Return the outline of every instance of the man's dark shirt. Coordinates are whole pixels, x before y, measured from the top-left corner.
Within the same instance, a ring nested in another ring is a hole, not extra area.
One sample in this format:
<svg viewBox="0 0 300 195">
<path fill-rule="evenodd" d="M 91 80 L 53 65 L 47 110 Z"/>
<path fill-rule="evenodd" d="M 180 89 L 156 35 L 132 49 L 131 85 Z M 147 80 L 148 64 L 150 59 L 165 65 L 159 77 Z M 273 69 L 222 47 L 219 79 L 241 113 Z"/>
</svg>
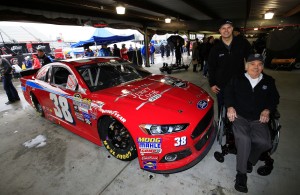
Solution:
<svg viewBox="0 0 300 195">
<path fill-rule="evenodd" d="M 224 88 L 230 79 L 235 75 L 239 74 L 244 73 L 245 69 L 245 61 L 249 55 L 249 54 L 254 52 L 252 52 L 250 43 L 245 39 L 238 37 L 234 37 L 229 47 L 225 45 L 222 40 L 216 42 L 210 51 L 208 59 L 209 69 L 208 68 L 209 74 L 209 82 L 210 86 L 217 85 L 220 89 Z"/>
</svg>

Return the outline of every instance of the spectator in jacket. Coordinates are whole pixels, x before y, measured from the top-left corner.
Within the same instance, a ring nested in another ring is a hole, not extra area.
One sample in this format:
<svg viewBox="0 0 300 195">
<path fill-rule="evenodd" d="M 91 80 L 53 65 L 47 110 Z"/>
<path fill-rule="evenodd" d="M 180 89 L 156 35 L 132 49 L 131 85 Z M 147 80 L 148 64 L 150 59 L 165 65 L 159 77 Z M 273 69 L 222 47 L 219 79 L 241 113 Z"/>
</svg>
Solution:
<svg viewBox="0 0 300 195">
<path fill-rule="evenodd" d="M 1 73 L 3 77 L 3 87 L 6 92 L 8 98 L 8 102 L 5 103 L 6 105 L 11 104 L 15 102 L 20 100 L 18 93 L 12 82 L 12 67 L 10 63 L 7 59 L 0 57 L 0 63 Z"/>
<path fill-rule="evenodd" d="M 41 65 L 39 60 L 36 55 L 32 55 L 33 61 L 33 69 L 36 69 L 41 68 Z"/>
<path fill-rule="evenodd" d="M 181 44 L 179 39 L 177 39 L 177 41 L 175 45 L 175 51 L 176 65 L 179 65 L 177 66 L 181 65 L 181 61 L 182 49 L 182 44 Z"/>
<path fill-rule="evenodd" d="M 165 52 L 165 47 L 163 43 L 161 43 L 160 48 L 161 56 L 163 59 Z"/>
<path fill-rule="evenodd" d="M 195 40 L 195 41 L 192 46 L 192 58 L 193 68 L 193 72 L 197 72 L 197 67 L 200 60 L 199 57 L 200 57 L 199 50 L 199 41 L 197 37 Z"/>
<path fill-rule="evenodd" d="M 122 47 L 120 51 L 121 53 L 121 57 L 126 60 L 129 60 L 127 52 L 128 52 L 127 47 L 126 49 L 125 44 L 122 44 Z"/>
<path fill-rule="evenodd" d="M 256 164 L 261 154 L 271 148 L 271 141 L 269 128 L 267 123 L 268 123 L 270 116 L 270 112 L 274 112 L 279 102 L 279 95 L 275 85 L 275 82 L 273 78 L 263 73 L 263 63 L 264 63 L 262 55 L 258 54 L 251 54 L 248 59 L 245 68 L 247 72 L 239 74 L 238 76 L 233 77 L 226 87 L 224 95 L 225 106 L 227 107 L 227 116 L 230 122 L 234 122 L 232 126 L 235 139 L 235 143 L 237 150 L 237 162 L 236 167 L 237 171 L 235 189 L 241 192 L 247 192 L 247 173 L 252 172 L 252 166 Z"/>
<path fill-rule="evenodd" d="M 206 79 L 208 71 L 208 58 L 209 54 L 214 42 L 214 38 L 215 37 L 212 36 L 208 37 L 208 38 L 206 43 L 204 43 L 202 53 L 203 51 L 203 75 Z"/>
<path fill-rule="evenodd" d="M 150 64 L 154 64 L 154 60 L 155 48 L 153 44 L 151 42 L 149 48 L 150 46 Z"/>
<path fill-rule="evenodd" d="M 113 47 L 113 56 L 120 57 L 121 57 L 121 53 L 119 48 L 118 48 L 116 44 L 114 44 Z"/>
<path fill-rule="evenodd" d="M 25 59 L 25 63 L 26 69 L 31 69 L 32 67 L 32 62 L 30 58 L 30 56 L 26 56 Z"/>
<path fill-rule="evenodd" d="M 39 47 L 38 49 L 37 47 L 38 57 L 40 60 L 41 65 L 43 66 L 49 63 L 53 62 L 52 58 L 46 55 L 44 49 L 44 47 Z"/>
<path fill-rule="evenodd" d="M 101 57 L 110 56 L 110 50 L 108 49 L 106 44 L 105 44 L 101 46 L 101 48 L 98 53 L 98 57 L 99 56 Z"/>
<path fill-rule="evenodd" d="M 209 82 L 212 92 L 217 95 L 219 113 L 220 113 L 220 109 L 223 104 L 223 92 L 224 88 L 230 79 L 235 75 L 241 74 L 245 71 L 244 67 L 244 63 L 248 56 L 251 52 L 251 45 L 246 39 L 237 37 L 233 37 L 232 30 L 233 32 L 233 23 L 229 20 L 223 20 L 220 26 L 219 31 L 221 35 L 220 41 L 216 42 L 212 48 L 209 55 L 208 60 L 209 67 L 208 71 L 209 75 Z"/>
</svg>

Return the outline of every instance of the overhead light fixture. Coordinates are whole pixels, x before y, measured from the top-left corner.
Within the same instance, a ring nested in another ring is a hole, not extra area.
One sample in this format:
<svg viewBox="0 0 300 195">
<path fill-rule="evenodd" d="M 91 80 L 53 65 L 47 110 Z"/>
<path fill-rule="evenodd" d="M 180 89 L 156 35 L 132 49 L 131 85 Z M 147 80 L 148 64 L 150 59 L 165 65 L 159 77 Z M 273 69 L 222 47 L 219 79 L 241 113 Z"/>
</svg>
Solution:
<svg viewBox="0 0 300 195">
<path fill-rule="evenodd" d="M 255 28 L 253 29 L 257 31 L 258 29 L 259 28 Z"/>
<path fill-rule="evenodd" d="M 125 7 L 121 5 L 118 5 L 116 8 L 117 15 L 118 14 L 125 14 Z"/>
<path fill-rule="evenodd" d="M 171 18 L 167 17 L 169 18 L 165 18 L 165 23 L 171 23 Z"/>
<path fill-rule="evenodd" d="M 274 12 L 272 11 L 267 11 L 264 15 L 264 19 L 272 19 L 274 15 Z"/>
</svg>

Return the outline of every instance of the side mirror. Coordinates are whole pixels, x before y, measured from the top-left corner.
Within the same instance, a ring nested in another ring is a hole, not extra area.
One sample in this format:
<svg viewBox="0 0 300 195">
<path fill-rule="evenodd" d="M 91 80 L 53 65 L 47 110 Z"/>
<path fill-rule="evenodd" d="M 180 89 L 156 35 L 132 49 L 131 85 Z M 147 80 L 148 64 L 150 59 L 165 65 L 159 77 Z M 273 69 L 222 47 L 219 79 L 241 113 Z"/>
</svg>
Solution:
<svg viewBox="0 0 300 195">
<path fill-rule="evenodd" d="M 78 84 L 76 79 L 74 75 L 68 75 L 68 78 L 66 88 L 67 89 L 74 91 L 76 90 Z"/>
</svg>

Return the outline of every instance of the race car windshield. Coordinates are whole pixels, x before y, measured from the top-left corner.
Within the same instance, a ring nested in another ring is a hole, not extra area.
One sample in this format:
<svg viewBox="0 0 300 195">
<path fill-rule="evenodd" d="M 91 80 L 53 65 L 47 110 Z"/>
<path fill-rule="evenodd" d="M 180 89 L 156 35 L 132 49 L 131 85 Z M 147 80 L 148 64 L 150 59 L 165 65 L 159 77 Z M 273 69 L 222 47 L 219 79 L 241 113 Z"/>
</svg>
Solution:
<svg viewBox="0 0 300 195">
<path fill-rule="evenodd" d="M 142 78 L 136 70 L 132 67 L 128 65 L 120 64 L 115 65 L 103 64 L 90 64 L 92 65 L 87 65 L 79 67 L 77 69 L 80 74 L 89 88 L 91 92 L 104 89 L 119 85 L 123 83 Z"/>
</svg>

